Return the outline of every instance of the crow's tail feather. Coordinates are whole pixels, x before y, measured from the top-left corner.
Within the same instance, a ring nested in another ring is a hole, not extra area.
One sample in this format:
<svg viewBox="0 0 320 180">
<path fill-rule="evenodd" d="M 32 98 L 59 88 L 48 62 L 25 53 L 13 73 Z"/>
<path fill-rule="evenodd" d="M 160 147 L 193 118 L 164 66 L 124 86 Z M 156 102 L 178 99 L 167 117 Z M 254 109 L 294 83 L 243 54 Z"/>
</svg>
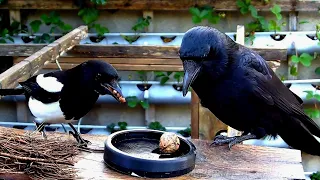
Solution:
<svg viewBox="0 0 320 180">
<path fill-rule="evenodd" d="M 0 96 L 15 95 L 21 95 L 25 93 L 25 90 L 21 88 L 16 88 L 18 89 L 0 89 Z"/>
<path fill-rule="evenodd" d="M 279 134 L 284 141 L 290 146 L 293 148 L 298 149 L 308 154 L 320 156 L 320 143 L 319 139 L 320 137 L 317 139 L 315 135 L 311 133 L 309 129 L 298 119 L 296 118 L 292 118 L 292 121 L 283 121 L 282 124 L 283 125 L 281 129 L 280 130 Z"/>
</svg>

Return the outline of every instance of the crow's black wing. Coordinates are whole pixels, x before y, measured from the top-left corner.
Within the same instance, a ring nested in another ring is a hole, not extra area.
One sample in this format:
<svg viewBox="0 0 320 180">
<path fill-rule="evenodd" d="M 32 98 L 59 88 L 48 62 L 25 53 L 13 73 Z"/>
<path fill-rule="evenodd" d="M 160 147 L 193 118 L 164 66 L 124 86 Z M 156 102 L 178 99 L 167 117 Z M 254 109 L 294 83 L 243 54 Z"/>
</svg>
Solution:
<svg viewBox="0 0 320 180">
<path fill-rule="evenodd" d="M 305 114 L 302 108 L 301 104 L 302 100 L 283 84 L 279 79 L 261 56 L 249 49 L 245 48 L 241 51 L 240 62 L 243 69 L 246 73 L 246 77 L 247 77 L 251 85 L 251 89 L 249 90 L 251 93 L 253 98 L 258 98 L 268 105 L 273 106 L 277 109 L 295 118 L 299 119 L 310 132 L 316 136 L 320 137 L 320 129 L 318 125 L 309 117 Z"/>
</svg>

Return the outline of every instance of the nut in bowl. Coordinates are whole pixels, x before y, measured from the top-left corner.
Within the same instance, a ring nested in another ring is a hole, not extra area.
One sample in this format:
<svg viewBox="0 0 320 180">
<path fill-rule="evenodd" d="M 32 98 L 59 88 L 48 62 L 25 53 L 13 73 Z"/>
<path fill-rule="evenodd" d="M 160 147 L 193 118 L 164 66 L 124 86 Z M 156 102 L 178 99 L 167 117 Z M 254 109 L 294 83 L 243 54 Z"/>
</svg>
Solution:
<svg viewBox="0 0 320 180">
<path fill-rule="evenodd" d="M 175 152 L 179 149 L 180 145 L 180 140 L 178 136 L 174 133 L 170 132 L 166 132 L 160 137 L 159 148 L 162 153 L 166 153 L 170 154 Z"/>
</svg>

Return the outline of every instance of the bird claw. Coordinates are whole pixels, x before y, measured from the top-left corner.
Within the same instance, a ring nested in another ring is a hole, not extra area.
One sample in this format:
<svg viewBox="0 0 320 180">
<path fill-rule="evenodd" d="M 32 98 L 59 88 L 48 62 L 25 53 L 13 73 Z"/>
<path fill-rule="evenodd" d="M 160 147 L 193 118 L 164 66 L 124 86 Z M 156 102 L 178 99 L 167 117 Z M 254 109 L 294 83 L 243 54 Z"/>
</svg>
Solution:
<svg viewBox="0 0 320 180">
<path fill-rule="evenodd" d="M 236 140 L 236 137 L 229 137 L 221 135 L 217 135 L 214 139 L 212 143 L 211 142 L 210 146 L 218 146 L 226 144 L 229 144 L 229 149 L 235 144 L 231 143 Z"/>
<path fill-rule="evenodd" d="M 81 147 L 87 147 L 90 143 L 91 145 L 91 142 L 82 138 L 79 134 L 75 134 L 74 132 L 70 131 L 69 130 L 69 134 L 73 135 L 73 136 L 76 140 L 78 142 L 78 146 Z"/>
</svg>

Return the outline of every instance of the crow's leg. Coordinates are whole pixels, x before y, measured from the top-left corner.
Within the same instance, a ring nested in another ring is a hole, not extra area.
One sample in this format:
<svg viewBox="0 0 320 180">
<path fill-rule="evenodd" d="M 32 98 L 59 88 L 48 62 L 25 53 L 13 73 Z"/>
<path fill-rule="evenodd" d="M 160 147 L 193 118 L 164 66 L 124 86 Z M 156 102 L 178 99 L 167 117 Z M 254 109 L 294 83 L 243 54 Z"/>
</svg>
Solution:
<svg viewBox="0 0 320 180">
<path fill-rule="evenodd" d="M 212 145 L 214 146 L 226 144 L 229 144 L 229 148 L 230 150 L 232 146 L 239 143 L 244 142 L 242 141 L 253 139 L 257 139 L 257 136 L 253 134 L 248 134 L 246 135 L 230 137 L 225 136 L 221 135 L 216 136 L 213 141 L 210 145 L 211 147 Z"/>
<path fill-rule="evenodd" d="M 75 132 L 69 131 L 69 134 L 72 134 L 73 136 L 77 141 L 80 146 L 85 146 L 86 148 L 88 144 L 91 144 L 91 142 L 87 140 L 84 140 L 80 135 L 73 125 L 70 123 L 67 124 L 72 128 L 72 130 Z"/>
</svg>

